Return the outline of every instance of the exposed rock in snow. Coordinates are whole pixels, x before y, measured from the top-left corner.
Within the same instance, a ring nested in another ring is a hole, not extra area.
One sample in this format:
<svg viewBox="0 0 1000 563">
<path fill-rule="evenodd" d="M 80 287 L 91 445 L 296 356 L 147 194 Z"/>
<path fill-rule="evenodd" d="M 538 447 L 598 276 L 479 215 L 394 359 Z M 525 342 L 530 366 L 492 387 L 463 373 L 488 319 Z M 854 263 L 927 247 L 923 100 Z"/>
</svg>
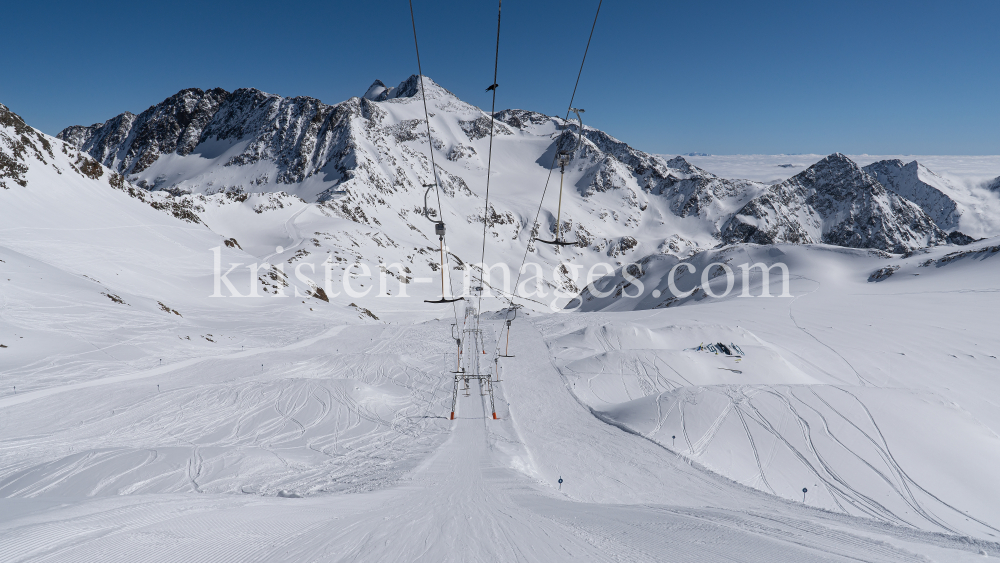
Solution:
<svg viewBox="0 0 1000 563">
<path fill-rule="evenodd" d="M 949 243 L 957 245 L 968 245 L 972 243 L 983 239 L 976 239 L 963 233 L 959 231 L 954 231 L 948 234 L 947 239 Z"/>
<path fill-rule="evenodd" d="M 765 189 L 764 184 L 745 180 L 732 180 L 720 178 L 690 164 L 679 156 L 667 161 L 667 165 L 681 174 L 670 174 L 658 188 L 658 193 L 667 197 L 672 211 L 680 217 L 692 216 L 710 220 L 717 231 L 721 222 L 728 218 L 731 214 Z"/>
<path fill-rule="evenodd" d="M 189 89 L 183 90 L 137 116 L 128 112 L 122 114 L 102 124 L 94 124 L 89 127 L 73 126 L 61 132 L 57 137 L 86 151 L 106 166 L 127 174 L 137 174 L 146 169 L 163 154 L 175 153 L 182 156 L 190 154 L 200 142 L 205 128 L 223 103 L 230 97 L 230 93 L 218 88 L 206 92 L 199 89 Z"/>
<path fill-rule="evenodd" d="M 871 282 L 878 282 L 888 278 L 901 268 L 899 265 L 889 266 L 883 267 L 874 272 L 869 276 L 868 281 Z"/>
<path fill-rule="evenodd" d="M 86 154 L 62 141 L 47 136 L 25 124 L 19 116 L 0 104 L 0 188 L 10 189 L 12 184 L 28 189 L 30 172 L 35 175 L 34 188 L 43 189 L 51 180 L 51 174 L 62 175 L 67 170 L 87 180 L 99 183 L 104 188 L 109 187 L 122 192 L 158 210 L 190 223 L 200 223 L 193 201 L 173 198 L 168 194 L 152 193 L 136 187 L 128 182 L 118 173 L 110 171 Z"/>
</svg>

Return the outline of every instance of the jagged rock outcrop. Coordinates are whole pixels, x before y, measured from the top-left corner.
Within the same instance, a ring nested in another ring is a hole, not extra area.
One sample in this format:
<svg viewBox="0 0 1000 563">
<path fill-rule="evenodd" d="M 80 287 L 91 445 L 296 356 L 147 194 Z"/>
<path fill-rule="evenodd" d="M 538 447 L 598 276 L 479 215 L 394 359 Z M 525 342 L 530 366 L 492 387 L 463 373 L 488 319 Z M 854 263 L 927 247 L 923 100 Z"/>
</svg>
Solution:
<svg viewBox="0 0 1000 563">
<path fill-rule="evenodd" d="M 29 171 L 24 157 L 29 150 L 34 153 L 39 160 L 44 158 L 36 143 L 41 143 L 45 141 L 42 135 L 30 127 L 26 125 L 22 118 L 9 110 L 6 106 L 0 104 L 0 189 L 10 189 L 11 184 L 26 187 L 25 174 Z M 51 147 L 42 146 L 48 149 L 51 155 Z"/>
<path fill-rule="evenodd" d="M 923 211 L 942 229 L 949 230 L 957 228 L 961 217 L 961 211 L 957 202 L 937 187 L 924 180 L 925 177 L 932 182 L 941 183 L 946 181 L 916 161 L 904 164 L 900 159 L 877 161 L 863 168 L 881 184 L 889 190 L 920 206 Z"/>
<path fill-rule="evenodd" d="M 210 156 L 221 148 L 244 140 L 246 145 L 226 159 L 225 166 L 248 166 L 265 159 L 272 162 L 279 168 L 273 183 L 286 184 L 300 182 L 324 166 L 338 154 L 323 148 L 339 147 L 344 119 L 362 110 L 357 98 L 336 106 L 329 106 L 309 97 L 285 98 L 250 88 L 239 89 L 231 93 L 218 88 L 212 90 L 186 89 L 137 115 L 124 113 L 103 123 L 88 127 L 74 126 L 62 131 L 58 137 L 86 151 L 105 165 L 133 178 L 146 188 L 168 187 L 140 175 L 163 155 L 174 154 L 184 157 L 197 151 Z"/>
<path fill-rule="evenodd" d="M 96 124 L 89 127 L 73 126 L 59 133 L 59 138 L 84 150 L 103 164 L 125 174 L 139 173 L 146 169 L 162 155 L 173 153 L 183 156 L 191 153 L 203 138 L 203 132 L 221 106 L 229 99 L 230 92 L 217 88 L 206 92 L 199 89 L 189 89 L 183 90 L 152 107 L 137 116 L 128 112 L 121 114 L 102 124 Z"/>
<path fill-rule="evenodd" d="M 398 98 L 408 98 L 416 96 L 420 91 L 420 77 L 417 75 L 412 75 L 401 83 L 396 87 L 387 87 L 381 80 L 376 80 L 368 89 L 363 98 L 372 101 L 376 101 L 380 102 Z M 429 83 L 439 88 L 448 94 L 454 96 L 452 94 L 424 76 L 425 86 Z M 430 96 L 432 88 L 428 88 L 428 93 Z"/>
<path fill-rule="evenodd" d="M 722 236 L 725 243 L 748 242 L 767 244 L 781 242 L 804 243 L 823 243 L 856 248 L 873 248 L 898 253 L 944 242 L 947 236 L 918 205 L 886 189 L 874 177 L 844 155 L 836 152 L 788 180 L 769 187 L 739 210 L 724 225 Z"/>
<path fill-rule="evenodd" d="M 965 246 L 973 243 L 983 239 L 976 239 L 959 231 L 954 231 L 947 234 L 947 240 L 950 244 L 959 245 Z"/>
<path fill-rule="evenodd" d="M 419 119 L 395 123 L 383 123 L 387 113 L 372 101 L 402 101 L 420 93 L 419 77 L 412 76 L 393 89 L 377 80 L 366 94 L 331 106 L 309 97 L 286 98 L 246 87 L 234 91 L 186 89 L 137 115 L 126 112 L 101 124 L 68 127 L 58 137 L 85 151 L 144 188 L 178 193 L 231 191 L 240 192 L 278 191 L 308 183 L 319 187 L 306 197 L 324 199 L 347 188 L 340 185 L 360 176 L 380 193 L 392 193 L 403 182 L 391 169 L 371 174 L 379 165 L 368 151 L 357 151 L 360 144 L 389 152 L 396 148 L 385 145 L 427 138 Z M 452 95 L 425 76 L 428 98 L 434 99 Z M 482 111 L 469 122 L 470 131 L 476 133 L 482 129 Z M 201 157 L 201 163 L 186 158 L 157 162 L 165 155 Z M 205 171 L 204 159 L 215 160 L 214 170 Z M 460 181 L 449 177 L 448 186 L 453 192 Z M 498 124 L 497 134 L 512 134 L 504 125 Z M 419 160 L 424 156 L 408 153 L 405 158 Z M 428 165 L 419 163 L 411 168 L 430 170 Z M 474 150 L 465 149 L 464 154 L 475 154 Z"/>
</svg>

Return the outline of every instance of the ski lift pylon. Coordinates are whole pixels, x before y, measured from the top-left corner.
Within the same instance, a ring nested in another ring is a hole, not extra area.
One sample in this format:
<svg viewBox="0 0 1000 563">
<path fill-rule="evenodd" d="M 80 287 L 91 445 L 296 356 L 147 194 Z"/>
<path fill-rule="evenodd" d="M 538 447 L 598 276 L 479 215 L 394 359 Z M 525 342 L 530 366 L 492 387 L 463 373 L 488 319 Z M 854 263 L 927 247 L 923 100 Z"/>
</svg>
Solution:
<svg viewBox="0 0 1000 563">
<path fill-rule="evenodd" d="M 514 311 L 514 316 L 510 319 L 506 319 L 506 327 L 507 331 L 506 338 L 505 350 L 505 354 L 499 355 L 499 357 L 512 358 L 516 356 L 509 354 L 509 335 L 512 322 L 516 317 L 519 306 L 511 304 Z"/>
<path fill-rule="evenodd" d="M 431 188 L 437 184 L 423 184 L 428 189 L 425 191 L 423 215 L 430 221 L 435 224 L 435 233 L 439 238 L 440 254 L 441 288 L 441 298 L 436 300 L 425 300 L 425 302 L 435 304 L 452 303 L 464 299 L 463 297 L 449 298 L 445 298 L 445 275 L 446 267 L 444 257 L 444 246 L 443 242 L 446 230 L 443 220 L 434 220 L 430 218 L 430 211 L 427 205 L 427 197 Z"/>
<path fill-rule="evenodd" d="M 565 166 L 569 163 L 572 154 L 574 154 L 579 147 L 582 141 L 582 131 L 583 129 L 581 113 L 586 110 L 575 108 L 571 108 L 568 110 L 576 114 L 578 121 L 578 132 L 577 141 L 572 149 L 559 151 L 557 155 L 557 160 L 560 167 L 560 183 L 557 212 L 556 229 L 556 236 L 554 240 L 534 239 L 538 242 L 559 247 L 566 246 L 576 245 L 578 241 L 564 241 L 561 237 L 561 203 L 563 192 L 563 185 Z"/>
</svg>

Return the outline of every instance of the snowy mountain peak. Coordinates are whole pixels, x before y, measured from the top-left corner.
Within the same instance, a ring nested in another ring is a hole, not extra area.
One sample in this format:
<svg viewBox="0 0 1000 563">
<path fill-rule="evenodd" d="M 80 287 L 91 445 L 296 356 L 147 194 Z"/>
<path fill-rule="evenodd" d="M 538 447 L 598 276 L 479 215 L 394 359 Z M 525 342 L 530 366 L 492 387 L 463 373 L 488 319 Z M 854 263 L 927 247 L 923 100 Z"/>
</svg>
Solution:
<svg viewBox="0 0 1000 563">
<path fill-rule="evenodd" d="M 381 96 L 385 94 L 390 97 L 395 88 L 389 88 L 380 80 L 376 79 L 362 97 L 369 100 L 375 101 L 379 101 Z"/>
<path fill-rule="evenodd" d="M 498 197 L 489 201 L 493 236 L 513 248 L 530 244 L 530 232 L 555 233 L 557 198 L 544 199 L 538 225 L 531 224 L 556 150 L 574 145 L 576 128 L 560 118 L 526 110 L 510 109 L 497 112 L 494 121 L 480 109 L 461 100 L 426 76 L 422 78 L 430 114 L 431 140 L 426 133 L 420 76 L 412 74 L 393 88 L 376 79 L 363 95 L 330 106 L 310 96 L 288 98 L 245 87 L 236 91 L 185 89 L 138 115 L 124 113 L 96 126 L 68 128 L 59 135 L 143 188 L 177 194 L 212 194 L 283 193 L 325 206 L 360 230 L 377 229 L 399 242 L 416 233 L 405 258 L 410 261 L 433 225 L 415 216 L 424 205 L 422 186 L 436 178 L 441 189 L 440 212 L 456 233 L 467 224 L 481 230 L 488 140 L 492 129 L 494 150 L 493 171 Z M 598 129 L 584 126 L 582 142 L 566 172 L 561 231 L 578 244 L 573 251 L 587 260 L 662 252 L 683 255 L 730 242 L 773 242 L 824 243 L 902 252 L 946 240 L 930 205 L 907 197 L 901 188 L 886 189 L 874 169 L 868 171 L 841 153 L 833 153 L 796 176 L 772 187 L 753 181 L 723 179 L 692 164 L 683 156 L 665 157 L 644 153 Z M 886 165 L 890 170 L 909 171 L 901 162 Z M 982 237 L 983 228 L 962 231 Z M 436 170 L 432 170 L 428 151 L 433 152 Z M 392 225 L 405 227 L 402 235 Z"/>
<path fill-rule="evenodd" d="M 0 126 L 14 128 L 19 132 L 24 132 L 25 128 L 30 129 L 19 115 L 11 111 L 4 104 L 0 103 Z"/>
<path fill-rule="evenodd" d="M 364 99 L 379 102 L 400 98 L 411 98 L 419 96 L 421 84 L 419 75 L 414 74 L 395 87 L 388 87 L 380 80 L 376 79 L 363 96 Z M 430 78 L 424 75 L 423 84 L 429 98 L 437 98 L 443 95 L 458 98 L 450 92 L 436 83 Z"/>
<path fill-rule="evenodd" d="M 716 177 L 715 175 L 691 164 L 682 156 L 676 156 L 666 162 L 667 166 L 672 169 L 680 172 L 684 174 L 695 175 L 708 178 L 712 178 Z"/>
<path fill-rule="evenodd" d="M 220 88 L 204 91 L 196 87 L 182 90 L 138 115 L 126 112 L 103 123 L 89 126 L 72 126 L 59 133 L 57 137 L 89 153 L 103 164 L 126 174 L 138 174 L 145 170 L 164 154 L 175 153 L 182 156 L 190 154 L 199 143 L 204 130 L 220 106 L 230 98 L 231 94 Z"/>
<path fill-rule="evenodd" d="M 814 182 L 820 186 L 830 186 L 842 183 L 846 180 L 853 180 L 851 183 L 852 187 L 861 187 L 874 188 L 873 183 L 870 178 L 865 178 L 866 174 L 859 165 L 845 155 L 838 152 L 828 156 L 801 172 L 792 179 L 799 178 L 804 182 Z"/>
</svg>

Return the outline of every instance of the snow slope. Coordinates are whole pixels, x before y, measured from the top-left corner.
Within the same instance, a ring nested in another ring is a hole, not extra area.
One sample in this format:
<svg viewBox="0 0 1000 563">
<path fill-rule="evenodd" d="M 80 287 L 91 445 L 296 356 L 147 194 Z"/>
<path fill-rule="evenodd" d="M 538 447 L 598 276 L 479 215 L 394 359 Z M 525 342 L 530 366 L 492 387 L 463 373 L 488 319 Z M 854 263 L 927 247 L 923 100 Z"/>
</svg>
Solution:
<svg viewBox="0 0 1000 563">
<path fill-rule="evenodd" d="M 298 348 L 259 351 L 272 368 L 256 374 L 238 354 L 191 371 L 154 375 L 169 386 L 157 394 L 148 380 L 115 383 L 116 394 L 74 388 L 15 404 L 0 398 L 5 415 L 5 468 L 16 458 L 20 467 L 5 475 L 4 519 L 0 523 L 4 561 L 137 558 L 168 561 L 202 556 L 220 560 L 295 560 L 398 559 L 478 560 L 661 559 L 764 561 L 782 560 L 955 561 L 1000 547 L 988 541 L 934 534 L 818 510 L 736 485 L 643 438 L 602 421 L 577 402 L 558 372 L 545 360 L 549 353 L 534 323 L 521 324 L 511 338 L 518 357 L 505 361 L 498 387 L 501 421 L 486 418 L 482 395 L 460 396 L 458 420 L 451 422 L 442 417 L 451 402 L 433 359 L 445 344 L 446 322 L 329 332 Z M 387 401 L 379 391 L 354 392 L 355 400 L 322 389 L 371 386 L 399 390 Z M 88 415 L 82 422 L 51 417 L 53 411 Z M 352 368 L 331 372 L 319 367 L 336 365 L 356 357 Z M 439 394 L 422 414 L 418 398 L 431 396 Z M 398 359 L 410 366 L 407 373 L 392 367 Z M 234 409 L 244 410 L 239 423 L 229 420 Z M 105 444 L 91 442 L 104 432 Z"/>
<path fill-rule="evenodd" d="M 732 246 L 694 258 L 697 274 L 681 270 L 674 283 L 681 292 L 696 292 L 681 299 L 671 296 L 668 277 L 676 261 L 655 257 L 632 275 L 644 285 L 634 300 L 607 290 L 629 283 L 619 275 L 596 286 L 608 297 L 584 296 L 582 310 L 637 311 L 562 321 L 549 344 L 576 393 L 588 406 L 681 454 L 739 482 L 790 499 L 802 499 L 801 487 L 809 488 L 808 501 L 825 508 L 928 529 L 986 535 L 995 534 L 998 520 L 993 471 L 998 461 L 1000 411 L 991 399 L 998 391 L 993 375 L 1000 366 L 1000 342 L 990 327 L 1000 240 L 990 239 L 964 247 L 940 247 L 903 257 L 824 246 Z M 786 263 L 791 275 L 786 299 L 777 269 L 771 271 L 769 298 L 764 298 L 760 269 L 754 269 L 743 298 L 743 265 Z M 737 273 L 733 292 L 717 300 L 706 295 L 723 294 L 728 283 L 724 275 L 700 277 L 710 263 L 723 263 Z M 623 291 L 634 296 L 639 285 L 633 284 Z M 638 311 L 663 311 L 651 316 Z"/>
<path fill-rule="evenodd" d="M 220 347 L 262 342 L 265 334 L 284 324 L 285 339 L 323 326 L 324 320 L 308 315 L 322 302 L 315 298 L 291 299 L 299 307 L 289 307 L 275 299 L 220 300 L 211 298 L 214 288 L 212 247 L 218 250 L 220 263 L 255 263 L 258 259 L 225 242 L 221 236 L 211 231 L 184 205 L 158 194 L 138 189 L 67 144 L 33 130 L 8 111 L 12 126 L 0 129 L 0 145 L 25 171 L 0 192 L 0 258 L 3 268 L 4 301 L 0 314 L 0 344 L 7 346 L 0 361 L 4 387 L 25 390 L 46 385 L 46 377 L 85 379 L 147 367 L 161 361 L 206 354 Z M 291 295 L 296 287 L 304 294 L 310 287 L 290 278 L 285 295 Z M 259 318 L 258 322 L 232 321 L 233 316 Z M 277 311 L 289 316 L 276 320 L 266 319 Z M 187 343 L 179 348 L 170 344 L 171 339 Z"/>
</svg>

